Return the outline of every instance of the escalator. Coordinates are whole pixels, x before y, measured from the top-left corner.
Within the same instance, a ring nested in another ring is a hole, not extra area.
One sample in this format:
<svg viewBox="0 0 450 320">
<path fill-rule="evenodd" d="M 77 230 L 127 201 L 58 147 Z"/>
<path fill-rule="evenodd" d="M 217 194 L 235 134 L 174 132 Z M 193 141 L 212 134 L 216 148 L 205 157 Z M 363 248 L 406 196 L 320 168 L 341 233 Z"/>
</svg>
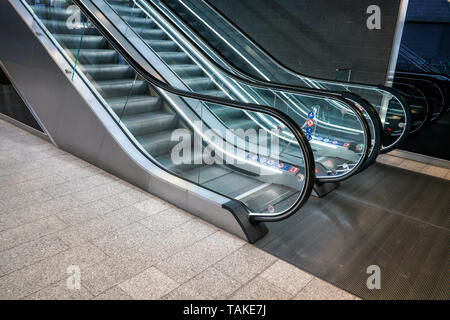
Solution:
<svg viewBox="0 0 450 320">
<path fill-rule="evenodd" d="M 264 98 L 257 103 L 224 95 L 209 83 L 206 87 L 194 76 L 200 73 L 183 55 L 167 51 L 168 41 L 159 41 L 160 31 L 147 28 L 143 31 L 166 53 L 164 62 L 151 60 L 100 12 L 92 13 L 89 1 L 51 0 L 10 0 L 0 3 L 1 41 L 0 63 L 27 102 L 51 139 L 60 147 L 251 242 L 255 241 L 267 232 L 264 223 L 284 219 L 299 211 L 312 192 L 313 182 L 347 178 L 356 173 L 365 164 L 371 145 L 369 127 L 362 113 L 353 103 L 338 95 L 305 90 L 288 93 L 309 110 L 328 104 L 330 112 L 317 112 L 317 117 L 300 116 L 298 107 L 263 103 L 280 95 L 257 84 L 250 89 Z M 312 149 L 301 127 L 315 121 L 313 135 L 329 141 L 316 142 Z M 232 130 L 257 126 L 254 136 Z M 340 170 L 330 163 L 332 159 L 347 159 L 353 160 L 342 164 Z M 183 79 L 170 77 L 173 69 L 189 77 Z M 336 119 L 336 110 L 342 114 Z"/>
<path fill-rule="evenodd" d="M 203 58 L 174 40 L 169 27 L 162 28 L 161 21 L 150 19 L 142 9 L 137 7 L 129 8 L 130 1 L 118 0 L 109 1 L 79 1 L 80 5 L 97 16 L 103 16 L 105 21 L 109 21 L 127 39 L 132 38 L 131 44 L 136 47 L 152 66 L 156 66 L 157 71 L 162 78 L 173 86 L 183 90 L 221 98 L 225 98 L 271 106 L 285 112 L 302 126 L 312 144 L 316 162 L 317 183 L 340 181 L 349 177 L 369 164 L 366 160 L 370 149 L 370 159 L 372 163 L 378 153 L 379 139 L 373 139 L 375 143 L 371 145 L 366 122 L 358 108 L 340 95 L 328 94 L 315 90 L 306 90 L 298 92 L 291 92 L 242 82 L 219 72 L 211 66 L 201 62 Z M 277 123 L 265 117 L 251 115 L 240 110 L 232 110 L 218 106 L 210 106 L 201 112 L 207 113 L 209 117 L 218 119 L 223 131 L 230 130 L 236 131 L 241 130 L 264 130 L 268 132 L 279 127 Z M 290 157 L 295 157 L 295 142 L 290 134 L 281 130 L 280 139 L 281 159 L 288 162 Z M 73 36 L 65 34 L 59 29 L 50 29 L 57 39 L 73 56 L 76 52 L 78 44 Z M 81 48 L 79 56 L 83 62 L 83 55 L 95 55 L 103 44 L 94 36 L 86 34 L 84 39 L 96 48 Z M 119 80 L 94 79 L 95 85 L 101 89 L 124 84 Z M 61 20 L 64 15 L 58 13 L 61 9 L 52 8 L 49 12 L 37 5 L 35 12 L 45 18 L 45 14 L 56 14 L 55 19 Z M 84 72 L 96 71 L 98 61 L 93 61 Z M 374 124 L 375 138 L 379 135 L 380 129 Z M 245 139 L 245 133 L 235 133 Z M 307 127 L 310 122 L 316 123 L 311 127 Z M 133 79 L 129 78 L 126 82 L 131 84 Z"/>
<path fill-rule="evenodd" d="M 394 89 L 382 86 L 377 87 L 361 84 L 340 82 L 313 78 L 300 75 L 290 70 L 277 61 L 225 17 L 207 1 L 179 0 L 152 0 L 146 2 L 156 10 L 157 9 L 175 24 L 189 37 L 199 44 L 208 55 L 230 71 L 258 83 L 276 83 L 291 87 L 314 88 L 321 90 L 352 93 L 362 97 L 376 108 L 382 123 L 383 135 L 381 152 L 387 152 L 395 148 L 405 140 L 411 124 L 411 117 L 408 104 L 400 93 Z M 146 1 L 134 0 L 135 4 L 144 6 Z"/>
<path fill-rule="evenodd" d="M 166 19 L 156 12 L 129 0 L 113 0 L 107 1 L 97 0 L 86 7 L 95 14 L 102 14 L 116 26 L 150 61 L 160 60 L 159 72 L 165 74 L 165 79 L 178 88 L 212 96 L 272 106 L 286 112 L 302 125 L 308 138 L 313 145 L 313 149 L 316 159 L 318 182 L 330 182 L 343 180 L 351 176 L 353 170 L 358 166 L 360 171 L 374 162 L 381 145 L 381 124 L 378 116 L 369 103 L 353 95 L 350 99 L 340 94 L 327 94 L 334 99 L 330 101 L 317 97 L 326 93 L 317 89 L 299 90 L 288 90 L 270 84 L 260 85 L 245 80 L 228 73 L 202 53 L 194 44 L 180 34 Z M 263 128 L 269 130 L 277 125 L 264 119 L 255 119 L 238 110 L 231 112 L 223 108 L 210 110 L 223 121 L 226 127 L 232 129 L 241 128 L 245 130 Z M 362 141 L 364 126 L 361 119 L 361 111 L 366 117 L 372 139 L 370 147 Z M 361 161 L 366 146 L 370 151 L 366 161 Z M 283 135 L 282 140 L 289 144 L 290 140 L 289 136 Z M 318 125 L 308 129 L 307 124 L 313 121 Z M 290 146 L 286 146 L 285 154 L 289 154 Z M 356 99 L 354 103 L 349 100 Z M 309 119 L 313 113 L 313 119 Z"/>
</svg>

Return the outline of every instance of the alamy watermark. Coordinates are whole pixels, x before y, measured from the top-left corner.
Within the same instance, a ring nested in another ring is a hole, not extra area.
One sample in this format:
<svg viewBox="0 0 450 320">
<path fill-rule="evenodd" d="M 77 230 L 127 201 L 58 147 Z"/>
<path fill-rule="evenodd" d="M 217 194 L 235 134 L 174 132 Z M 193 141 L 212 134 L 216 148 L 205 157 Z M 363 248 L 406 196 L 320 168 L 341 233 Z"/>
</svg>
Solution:
<svg viewBox="0 0 450 320">
<path fill-rule="evenodd" d="M 366 25 L 369 30 L 380 30 L 381 28 L 381 10 L 379 6 L 377 5 L 371 5 L 367 7 L 366 13 L 371 15 L 366 19 Z"/>
<path fill-rule="evenodd" d="M 66 280 L 66 285 L 67 289 L 72 290 L 80 290 L 81 288 L 81 271 L 79 266 L 77 265 L 70 265 L 67 269 L 66 271 L 69 276 Z"/>
<path fill-rule="evenodd" d="M 381 289 L 381 270 L 379 266 L 377 265 L 371 265 L 367 267 L 366 272 L 366 273 L 371 275 L 367 278 L 366 285 L 369 290 L 380 289 Z"/>
</svg>

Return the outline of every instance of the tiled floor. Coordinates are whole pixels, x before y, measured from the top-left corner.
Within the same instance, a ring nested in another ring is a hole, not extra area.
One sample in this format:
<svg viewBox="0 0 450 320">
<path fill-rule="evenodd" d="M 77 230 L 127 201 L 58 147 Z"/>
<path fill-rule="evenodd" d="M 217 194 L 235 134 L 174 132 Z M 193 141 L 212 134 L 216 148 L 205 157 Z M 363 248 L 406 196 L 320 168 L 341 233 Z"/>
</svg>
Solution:
<svg viewBox="0 0 450 320">
<path fill-rule="evenodd" d="M 170 205 L 103 171 L 0 119 L 0 299 L 267 299 L 355 299 L 356 297 L 325 282 L 189 214 Z M 73 288 L 79 271 L 81 286 Z"/>
<path fill-rule="evenodd" d="M 448 169 L 435 166 L 411 160 L 406 159 L 392 155 L 392 152 L 387 154 L 379 155 L 377 158 L 377 162 L 382 163 L 412 171 L 449 180 L 450 180 L 450 170 Z"/>
</svg>

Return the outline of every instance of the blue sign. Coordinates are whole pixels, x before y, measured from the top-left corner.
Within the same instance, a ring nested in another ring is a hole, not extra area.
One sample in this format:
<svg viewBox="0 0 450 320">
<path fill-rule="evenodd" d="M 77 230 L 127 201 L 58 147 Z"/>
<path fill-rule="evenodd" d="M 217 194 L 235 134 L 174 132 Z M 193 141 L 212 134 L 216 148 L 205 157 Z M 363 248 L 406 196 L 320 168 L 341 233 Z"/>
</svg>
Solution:
<svg viewBox="0 0 450 320">
<path fill-rule="evenodd" d="M 308 115 L 309 120 L 310 119 L 314 119 L 315 117 L 315 116 L 314 112 L 309 112 Z"/>
<path fill-rule="evenodd" d="M 307 133 L 310 134 L 311 134 L 313 130 L 312 127 L 307 127 L 306 130 Z"/>
</svg>

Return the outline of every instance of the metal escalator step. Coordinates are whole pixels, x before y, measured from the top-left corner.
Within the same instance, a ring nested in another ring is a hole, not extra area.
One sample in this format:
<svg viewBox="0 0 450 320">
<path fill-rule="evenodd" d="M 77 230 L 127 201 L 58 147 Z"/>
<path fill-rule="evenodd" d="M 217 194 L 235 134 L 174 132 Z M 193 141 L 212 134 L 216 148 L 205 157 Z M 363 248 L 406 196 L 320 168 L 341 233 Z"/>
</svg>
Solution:
<svg viewBox="0 0 450 320">
<path fill-rule="evenodd" d="M 230 174 L 232 171 L 224 166 L 215 164 L 217 165 L 209 165 L 199 166 L 191 170 L 180 173 L 180 175 L 189 180 L 198 183 L 202 185 L 207 186 L 213 185 L 212 181 L 220 178 Z M 219 189 L 212 189 L 215 190 L 222 190 L 221 187 L 222 187 L 219 183 Z"/>
<path fill-rule="evenodd" d="M 131 16 L 121 15 L 121 18 L 131 26 L 133 27 L 148 28 L 155 28 L 157 27 L 154 21 L 151 19 L 147 17 L 141 17 Z"/>
<path fill-rule="evenodd" d="M 98 31 L 92 25 L 88 26 L 82 30 L 83 29 L 75 28 L 69 28 L 69 27 L 66 21 L 57 21 L 53 20 L 41 19 L 41 21 L 48 30 L 53 34 L 71 34 L 76 35 L 81 38 L 81 34 L 84 33 L 84 36 L 89 35 L 100 35 Z"/>
<path fill-rule="evenodd" d="M 27 3 L 31 5 L 39 5 L 48 7 L 53 6 L 51 7 L 62 8 L 66 8 L 71 5 L 73 5 L 74 4 L 70 1 L 66 0 L 27 0 Z"/>
<path fill-rule="evenodd" d="M 183 52 L 159 52 L 158 54 L 166 63 L 171 64 L 185 64 L 191 62 L 191 60 L 189 56 Z"/>
<path fill-rule="evenodd" d="M 164 40 L 152 39 L 150 40 L 146 40 L 145 42 L 154 50 L 158 52 L 168 52 L 172 51 L 175 52 L 181 49 L 179 47 L 174 41 L 170 40 Z"/>
<path fill-rule="evenodd" d="M 171 153 L 172 149 L 179 141 L 172 140 L 172 133 L 175 131 L 173 130 L 165 130 L 157 132 L 144 135 L 137 137 L 138 140 L 141 144 L 152 156 L 156 157 L 164 155 Z"/>
<path fill-rule="evenodd" d="M 225 175 L 219 176 L 215 179 L 211 179 L 203 185 L 214 190 L 221 190 L 222 193 L 232 197 L 235 197 L 241 194 L 259 186 L 261 182 L 255 179 L 237 172 L 233 171 Z M 210 165 L 205 167 L 211 167 Z"/>
<path fill-rule="evenodd" d="M 211 111 L 221 120 L 224 121 L 228 121 L 232 119 L 244 117 L 246 117 L 245 113 L 241 109 L 224 106 L 215 105 L 210 107 Z"/>
<path fill-rule="evenodd" d="M 202 91 L 210 89 L 215 87 L 215 85 L 210 78 L 206 77 L 194 77 L 190 78 L 186 78 L 182 81 L 190 88 L 194 91 Z"/>
<path fill-rule="evenodd" d="M 132 68 L 128 65 L 124 64 L 102 64 L 98 65 L 81 65 L 80 67 L 84 73 L 88 75 L 93 79 L 97 81 L 102 80 L 125 79 L 134 79 L 136 74 Z"/>
<path fill-rule="evenodd" d="M 122 118 L 122 120 L 127 127 L 134 135 L 138 136 L 142 136 L 160 131 L 167 130 L 173 128 L 177 125 L 178 121 L 177 115 L 161 111 L 154 111 L 156 112 L 151 112 L 127 116 Z"/>
<path fill-rule="evenodd" d="M 111 4 L 111 7 L 120 15 L 127 15 L 135 17 L 144 17 L 146 16 L 145 12 L 138 7 L 134 7 L 129 3 L 125 3 L 121 4 Z"/>
<path fill-rule="evenodd" d="M 132 29 L 138 34 L 145 40 L 149 40 L 151 39 L 158 40 L 162 40 L 167 39 L 167 34 L 166 36 L 165 32 L 160 29 L 150 28 L 147 27 L 143 28 L 136 27 Z"/>
<path fill-rule="evenodd" d="M 133 5 L 133 1 L 131 0 L 107 0 L 105 1 L 109 3 L 109 4 L 120 5 Z"/>
<path fill-rule="evenodd" d="M 173 159 L 172 153 L 168 153 L 161 156 L 157 157 L 157 160 L 168 169 L 179 174 L 192 170 L 196 168 L 205 166 L 203 155 L 203 153 L 193 154 L 185 160 L 181 159 Z"/>
<path fill-rule="evenodd" d="M 288 198 L 297 192 L 297 191 L 288 187 L 277 184 L 272 183 L 264 187 L 264 184 L 261 185 L 262 189 L 258 190 L 253 193 L 249 192 L 248 196 L 238 199 L 253 209 L 259 209 L 260 212 L 267 212 L 267 208 L 270 206 L 275 206 L 279 203 Z"/>
<path fill-rule="evenodd" d="M 246 116 L 239 119 L 235 119 L 231 121 L 227 121 L 226 123 L 230 129 L 235 129 L 233 130 L 241 129 L 245 131 L 245 130 L 250 129 L 254 129 L 258 130 L 259 127 L 258 126 L 253 120 Z"/>
<path fill-rule="evenodd" d="M 161 98 L 156 96 L 142 95 L 134 95 L 136 96 L 119 97 L 111 98 L 106 100 L 107 102 L 116 113 L 117 115 L 121 116 L 125 116 L 142 113 L 155 111 L 159 109 L 161 105 Z"/>
<path fill-rule="evenodd" d="M 148 89 L 148 85 L 145 81 L 139 80 L 134 81 L 133 79 L 127 79 L 123 80 L 110 80 L 96 81 L 95 86 L 104 98 L 118 97 L 123 96 L 129 96 L 139 94 L 143 94 L 147 93 Z"/>
<path fill-rule="evenodd" d="M 107 41 L 103 36 L 99 35 L 84 35 L 81 40 L 81 35 L 67 34 L 53 34 L 54 38 L 64 47 L 72 49 L 79 49 L 77 48 L 86 49 L 107 49 L 109 45 Z"/>
<path fill-rule="evenodd" d="M 119 57 L 118 53 L 114 50 L 110 49 L 86 49 L 82 50 L 72 49 L 64 49 L 72 55 L 74 59 L 78 56 L 78 60 L 81 65 L 98 64 L 113 64 L 117 62 Z"/>
<path fill-rule="evenodd" d="M 229 99 L 228 95 L 224 92 L 220 90 L 215 89 L 212 89 L 208 90 L 203 90 L 196 92 L 198 93 L 213 97 L 218 97 L 222 98 Z"/>
<path fill-rule="evenodd" d="M 202 69 L 198 66 L 194 64 L 177 64 L 179 65 L 175 65 L 171 66 L 171 69 L 178 75 L 183 77 L 184 76 L 200 76 L 205 75 L 205 74 Z"/>
<path fill-rule="evenodd" d="M 69 10 L 66 8 L 51 7 L 47 7 L 42 5 L 32 5 L 31 7 L 36 15 L 41 19 L 53 20 L 66 22 L 68 18 L 72 16 L 75 12 L 73 10 Z M 81 20 L 85 21 L 85 18 Z"/>
</svg>

